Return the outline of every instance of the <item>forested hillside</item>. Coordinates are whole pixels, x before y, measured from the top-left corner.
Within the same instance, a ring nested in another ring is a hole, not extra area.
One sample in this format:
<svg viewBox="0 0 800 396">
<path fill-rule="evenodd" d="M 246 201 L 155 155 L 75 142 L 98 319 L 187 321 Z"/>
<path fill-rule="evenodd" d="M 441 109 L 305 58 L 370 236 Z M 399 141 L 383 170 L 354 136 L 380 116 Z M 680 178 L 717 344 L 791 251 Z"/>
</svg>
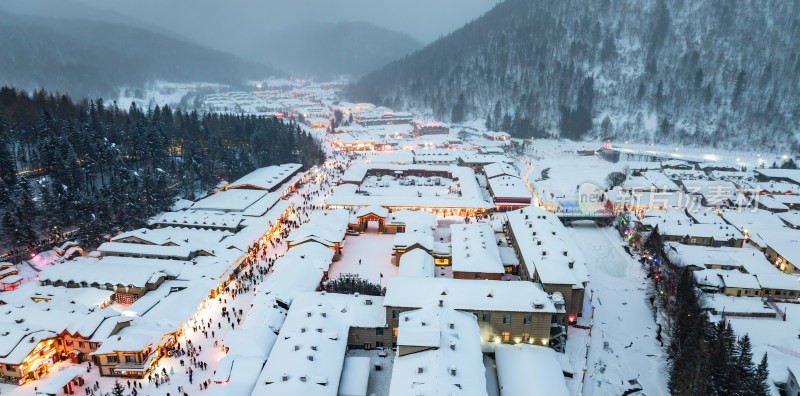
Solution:
<svg viewBox="0 0 800 396">
<path fill-rule="evenodd" d="M 77 96 L 116 97 L 120 87 L 138 87 L 155 80 L 178 82 L 207 82 L 237 84 L 249 78 L 263 78 L 276 73 L 272 68 L 252 62 L 244 61 L 230 54 L 210 49 L 175 37 L 128 25 L 87 20 L 59 18 L 45 18 L 5 13 L 0 11 L 0 83 L 30 90 L 44 88 Z"/>
<path fill-rule="evenodd" d="M 738 1 L 716 0 L 578 0 L 548 1 L 506 0 L 478 19 L 416 53 L 370 74 L 349 89 L 350 99 L 378 102 L 392 107 L 421 109 L 456 122 L 480 118 L 491 128 L 505 130 L 520 137 L 553 135 L 578 139 L 588 136 L 610 139 L 736 147 L 797 148 L 800 119 L 800 18 L 800 2 L 779 0 Z"/>
<path fill-rule="evenodd" d="M 359 76 L 376 69 L 390 62 L 403 57 L 421 48 L 422 44 L 408 35 L 363 22 L 341 22 L 337 23 L 309 23 L 299 29 L 295 25 L 282 31 L 272 33 L 266 38 L 262 38 L 247 47 L 254 58 L 301 76 L 326 79 L 333 78 L 342 75 Z M 251 51 L 258 47 L 260 51 Z"/>
<path fill-rule="evenodd" d="M 0 91 L 0 234 L 5 248 L 20 248 L 77 228 L 76 236 L 91 247 L 99 237 L 118 228 L 124 229 L 142 226 L 146 219 L 170 207 L 176 196 L 194 198 L 195 191 L 205 191 L 223 180 L 233 180 L 259 167 L 290 162 L 299 162 L 308 167 L 321 162 L 325 156 L 314 139 L 297 126 L 273 118 L 227 115 L 204 115 L 163 108 L 143 109 L 133 106 L 128 110 L 106 106 L 100 101 L 74 102 L 67 96 L 52 96 L 40 91 L 31 96 L 3 86 Z"/>
</svg>

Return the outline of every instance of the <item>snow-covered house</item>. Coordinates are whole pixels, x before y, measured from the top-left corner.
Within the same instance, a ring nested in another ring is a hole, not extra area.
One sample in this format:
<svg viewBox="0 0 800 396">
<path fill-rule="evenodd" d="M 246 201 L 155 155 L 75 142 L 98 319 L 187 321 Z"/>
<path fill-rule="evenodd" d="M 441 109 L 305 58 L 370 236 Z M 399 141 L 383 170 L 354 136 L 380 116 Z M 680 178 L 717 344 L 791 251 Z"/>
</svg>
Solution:
<svg viewBox="0 0 800 396">
<path fill-rule="evenodd" d="M 418 229 L 410 230 L 408 229 L 404 232 L 395 234 L 393 244 L 394 260 L 394 264 L 399 266 L 402 256 L 405 254 L 416 249 L 420 249 L 430 254 L 433 254 L 435 246 L 434 241 L 434 236 L 432 230 L 426 229 Z"/>
<path fill-rule="evenodd" d="M 547 293 L 560 293 L 566 304 L 567 317 L 559 316 L 559 322 L 565 325 L 568 318 L 571 323 L 581 316 L 585 288 L 588 282 L 588 272 L 586 268 L 586 260 L 556 215 L 539 208 L 531 207 L 507 213 L 506 231 L 521 263 L 517 269 L 521 279 L 540 283 Z"/>
<path fill-rule="evenodd" d="M 52 305 L 42 306 L 29 300 L 24 306 L 9 307 L 4 305 L 0 317 L 0 375 L 12 379 L 21 385 L 30 380 L 36 380 L 48 372 L 56 362 L 67 359 L 73 355 L 80 361 L 97 348 L 100 342 L 111 332 L 122 325 L 118 325 L 119 314 L 115 311 L 96 309 L 78 304 L 73 304 L 70 311 L 65 307 L 56 307 Z"/>
<path fill-rule="evenodd" d="M 500 280 L 505 272 L 493 230 L 488 223 L 475 223 L 471 224 L 451 224 L 452 266 L 453 278 L 460 279 L 485 279 Z"/>
<path fill-rule="evenodd" d="M 253 390 L 252 395 L 274 394 L 287 395 L 337 395 L 342 377 L 347 347 L 351 343 L 362 344 L 361 333 L 355 336 L 350 333 L 352 328 L 370 329 L 371 333 L 375 338 L 378 328 L 383 329 L 385 322 L 385 313 L 382 308 L 382 297 L 321 293 L 305 293 L 296 297 L 268 359 L 264 366 Z"/>
<path fill-rule="evenodd" d="M 540 285 L 530 282 L 516 282 L 485 280 L 470 280 L 446 278 L 401 277 L 390 278 L 387 288 L 387 292 L 383 302 L 386 309 L 386 319 L 394 334 L 400 323 L 400 314 L 405 311 L 427 307 L 440 301 L 449 308 L 474 314 L 478 319 L 483 341 L 495 341 L 505 343 L 511 343 L 517 340 L 549 346 L 550 330 L 553 314 L 563 311 L 563 307 L 557 308 Z"/>
<path fill-rule="evenodd" d="M 435 266 L 434 259 L 429 253 L 422 249 L 415 249 L 405 254 L 400 258 L 399 263 L 398 275 L 408 277 L 434 277 Z"/>
<path fill-rule="evenodd" d="M 443 303 L 437 305 L 433 305 L 401 313 L 397 330 L 397 355 L 394 360 L 389 395 L 446 395 L 457 394 L 486 395 L 486 379 L 482 358 L 480 329 L 475 316 L 469 313 L 456 310 Z"/>
<path fill-rule="evenodd" d="M 351 220 L 351 214 L 346 210 L 339 209 L 333 210 L 314 212 L 309 216 L 309 221 L 291 232 L 287 238 L 287 246 L 291 248 L 305 243 L 312 242 L 320 244 L 334 251 L 333 261 L 339 260 L 345 235 Z"/>
<path fill-rule="evenodd" d="M 556 352 L 552 349 L 536 345 L 516 344 L 518 345 L 498 345 L 495 349 L 498 385 L 502 396 L 567 396 L 571 394 L 566 385 L 565 378 Z"/>
<path fill-rule="evenodd" d="M 227 189 L 240 189 L 263 190 L 270 192 L 280 191 L 285 192 L 293 189 L 303 176 L 301 172 L 302 168 L 302 164 L 288 163 L 287 164 L 277 165 L 256 169 L 256 170 L 231 183 L 224 188 Z"/>
<path fill-rule="evenodd" d="M 397 233 L 406 232 L 406 230 L 422 230 L 427 229 L 432 230 L 436 227 L 437 223 L 436 215 L 426 211 L 418 210 L 399 210 L 389 214 L 384 223 L 384 233 Z"/>
</svg>

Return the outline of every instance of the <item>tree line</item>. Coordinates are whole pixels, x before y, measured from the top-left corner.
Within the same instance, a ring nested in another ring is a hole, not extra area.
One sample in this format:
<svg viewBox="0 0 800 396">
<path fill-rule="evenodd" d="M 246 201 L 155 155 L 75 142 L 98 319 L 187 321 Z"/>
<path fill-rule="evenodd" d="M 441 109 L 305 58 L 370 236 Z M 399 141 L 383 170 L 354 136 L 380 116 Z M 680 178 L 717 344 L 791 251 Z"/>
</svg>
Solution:
<svg viewBox="0 0 800 396">
<path fill-rule="evenodd" d="M 167 106 L 144 109 L 133 104 L 127 110 L 95 100 L 73 101 L 68 95 L 54 95 L 41 90 L 31 94 L 8 87 L 1 87 L 0 93 L 0 227 L 4 249 L 17 249 L 59 237 L 66 232 L 76 230 L 71 236 L 90 246 L 102 241 L 103 236 L 118 230 L 143 226 L 148 218 L 169 208 L 178 196 L 192 200 L 223 180 L 231 181 L 259 167 L 297 161 L 308 167 L 322 162 L 326 156 L 316 140 L 297 125 L 274 118 L 243 115 L 200 114 L 195 111 L 174 110 Z"/>
<path fill-rule="evenodd" d="M 730 324 L 723 315 L 719 322 L 712 323 L 701 304 L 701 295 L 698 291 L 692 272 L 688 267 L 675 265 L 668 260 L 663 253 L 663 243 L 657 226 L 642 243 L 642 252 L 648 257 L 642 260 L 649 264 L 653 298 L 650 299 L 661 313 L 661 318 L 666 327 L 669 380 L 668 384 L 671 395 L 741 395 L 770 396 L 769 374 L 766 354 L 755 364 L 750 337 L 746 334 L 737 338 Z"/>
</svg>

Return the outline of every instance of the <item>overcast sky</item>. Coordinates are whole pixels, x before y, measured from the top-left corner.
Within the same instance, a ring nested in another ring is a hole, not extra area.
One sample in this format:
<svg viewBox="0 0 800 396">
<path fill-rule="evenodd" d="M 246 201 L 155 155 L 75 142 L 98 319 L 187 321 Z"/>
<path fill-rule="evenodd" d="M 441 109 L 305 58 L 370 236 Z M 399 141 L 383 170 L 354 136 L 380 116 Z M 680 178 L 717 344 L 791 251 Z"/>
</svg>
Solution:
<svg viewBox="0 0 800 396">
<path fill-rule="evenodd" d="M 257 35 L 291 26 L 302 29 L 304 21 L 365 21 L 384 27 L 406 33 L 424 43 L 428 43 L 452 31 L 489 10 L 499 0 L 135 0 L 79 0 L 97 7 L 109 9 L 174 31 L 188 37 L 205 41 L 210 46 L 224 48 L 229 40 L 236 40 L 247 35 Z"/>
</svg>

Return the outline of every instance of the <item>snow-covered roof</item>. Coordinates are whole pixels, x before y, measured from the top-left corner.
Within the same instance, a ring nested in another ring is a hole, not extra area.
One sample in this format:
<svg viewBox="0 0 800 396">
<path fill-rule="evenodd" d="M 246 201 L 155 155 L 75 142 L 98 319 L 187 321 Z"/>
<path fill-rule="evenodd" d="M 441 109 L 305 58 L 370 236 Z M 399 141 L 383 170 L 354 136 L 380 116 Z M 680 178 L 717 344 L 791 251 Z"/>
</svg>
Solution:
<svg viewBox="0 0 800 396">
<path fill-rule="evenodd" d="M 278 165 L 261 168 L 255 170 L 235 181 L 228 186 L 229 189 L 252 188 L 272 191 L 285 182 L 302 169 L 302 164 L 290 163 Z"/>
<path fill-rule="evenodd" d="M 385 220 L 385 224 L 396 226 L 402 225 L 406 227 L 406 230 L 415 230 L 432 229 L 436 227 L 437 221 L 436 215 L 427 211 L 417 210 L 399 210 L 389 214 L 389 217 Z"/>
<path fill-rule="evenodd" d="M 68 383 L 77 378 L 83 376 L 86 372 L 83 367 L 73 366 L 60 371 L 42 383 L 37 383 L 37 389 L 35 393 L 45 395 L 57 395 L 62 393 L 63 389 Z"/>
<path fill-rule="evenodd" d="M 497 345 L 495 352 L 498 382 L 504 396 L 570 396 L 557 354 L 553 349 L 535 345 L 517 344 L 515 345 Z"/>
<path fill-rule="evenodd" d="M 513 233 L 518 245 L 518 249 L 521 255 L 520 259 L 530 275 L 538 274 L 539 281 L 544 284 L 570 284 L 578 288 L 582 288 L 584 283 L 588 281 L 588 272 L 586 268 L 586 259 L 570 235 L 555 214 L 536 207 L 529 207 L 523 209 L 506 213 L 508 224 Z"/>
<path fill-rule="evenodd" d="M 117 352 L 126 352 L 141 351 L 150 346 L 155 349 L 161 342 L 165 335 L 177 332 L 177 328 L 171 325 L 152 323 L 145 320 L 134 320 L 131 325 L 123 328 L 120 331 L 106 339 L 91 355 L 102 355 L 111 354 Z"/>
<path fill-rule="evenodd" d="M 291 232 L 287 238 L 288 245 L 295 245 L 305 241 L 312 240 L 329 246 L 342 241 L 350 221 L 351 214 L 347 210 L 341 209 L 335 209 L 333 210 L 313 212 L 309 217 L 309 221 Z"/>
<path fill-rule="evenodd" d="M 450 226 L 452 251 L 452 272 L 471 272 L 504 274 L 504 269 L 493 230 L 489 224 L 480 222 L 471 224 L 454 224 Z"/>
<path fill-rule="evenodd" d="M 503 154 L 485 154 L 479 153 L 472 151 L 463 151 L 459 153 L 460 159 L 465 163 L 473 164 L 477 164 L 506 163 L 511 163 L 515 160 Z"/>
<path fill-rule="evenodd" d="M 338 392 L 338 396 L 367 396 L 367 391 L 371 366 L 369 357 L 361 356 L 353 356 L 345 358 Z"/>
<path fill-rule="evenodd" d="M 665 252 L 670 260 L 675 264 L 690 265 L 703 268 L 707 265 L 729 266 L 741 269 L 757 277 L 759 284 L 764 288 L 769 289 L 792 290 L 800 291 L 800 282 L 797 275 L 783 273 L 770 263 L 760 251 L 752 247 L 746 246 L 742 248 L 724 247 L 712 247 L 685 245 L 669 242 L 665 244 Z"/>
<path fill-rule="evenodd" d="M 475 310 L 521 312 L 556 312 L 555 307 L 546 294 L 539 285 L 531 282 L 516 282 L 485 280 L 468 280 L 445 278 L 416 278 L 396 277 L 389 280 L 387 291 L 384 301 L 385 306 L 409 308 L 421 308 L 442 300 L 450 307 L 461 310 Z"/>
<path fill-rule="evenodd" d="M 87 310 L 85 306 L 76 306 L 73 310 L 61 309 L 56 309 L 51 305 L 30 304 L 25 306 L 13 306 L 5 305 L 0 308 L 0 363 L 19 364 L 37 345 L 40 341 L 54 337 L 64 332 L 74 336 L 79 335 L 86 338 L 93 337 L 104 322 L 119 316 L 117 312 L 109 310 Z"/>
<path fill-rule="evenodd" d="M 105 257 L 101 259 L 89 258 L 72 261 L 49 267 L 39 273 L 39 282 L 49 281 L 53 282 L 62 281 L 66 283 L 70 281 L 77 283 L 85 282 L 89 285 L 96 283 L 102 286 L 106 284 L 139 287 L 143 287 L 150 283 L 156 282 L 159 278 L 167 276 L 165 267 L 182 268 L 184 262 L 171 260 L 145 260 L 127 257 Z"/>
<path fill-rule="evenodd" d="M 248 217 L 243 224 L 245 226 L 233 235 L 229 235 L 221 241 L 220 245 L 227 248 L 234 247 L 242 251 L 247 251 L 248 248 L 263 238 L 265 234 L 293 204 L 289 201 L 285 200 L 280 200 L 264 214 L 258 217 Z M 219 254 L 218 249 L 213 254 Z"/>
<path fill-rule="evenodd" d="M 754 169 L 755 172 L 767 178 L 785 179 L 790 181 L 796 184 L 800 185 L 800 170 L 796 169 Z"/>
<path fill-rule="evenodd" d="M 751 274 L 746 274 L 736 270 L 716 270 L 723 283 L 726 288 L 761 289 L 761 286 L 755 276 Z"/>
<path fill-rule="evenodd" d="M 125 242 L 144 243 L 156 245 L 177 245 L 181 246 L 207 248 L 211 245 L 218 243 L 224 238 L 234 234 L 228 231 L 216 230 L 208 230 L 199 228 L 193 229 L 174 227 L 164 227 L 151 229 L 143 228 L 121 233 L 115 236 L 110 240 L 113 242 Z"/>
<path fill-rule="evenodd" d="M 446 305 L 442 307 L 427 305 L 421 309 L 403 312 L 400 316 L 397 341 L 398 353 L 394 360 L 389 395 L 393 396 L 408 395 L 486 395 L 486 383 L 485 370 L 482 359 L 480 330 L 474 315 L 456 310 Z M 425 347 L 423 351 L 407 350 L 403 347 Z"/>
<path fill-rule="evenodd" d="M 777 216 L 786 223 L 786 224 L 795 229 L 800 228 L 800 212 L 793 211 L 791 212 L 778 213 Z"/>
<path fill-rule="evenodd" d="M 726 224 L 723 218 L 716 213 L 713 208 L 705 207 L 699 207 L 692 210 L 687 210 L 686 212 L 691 219 L 696 223 L 707 224 Z"/>
<path fill-rule="evenodd" d="M 764 239 L 767 246 L 775 251 L 787 261 L 796 265 L 800 262 L 800 230 L 786 229 L 788 230 L 782 231 L 778 230 L 769 232 L 761 232 L 760 234 Z"/>
<path fill-rule="evenodd" d="M 642 175 L 650 184 L 655 190 L 660 191 L 677 191 L 680 189 L 678 185 L 663 173 L 659 171 L 647 171 L 642 173 Z"/>
<path fill-rule="evenodd" d="M 148 221 L 148 224 L 158 226 L 169 226 L 199 228 L 213 228 L 236 229 L 244 219 L 241 214 L 235 213 L 229 213 L 211 212 L 200 210 L 187 210 L 175 212 L 166 212 L 156 216 Z"/>
<path fill-rule="evenodd" d="M 418 229 L 416 230 L 407 230 L 404 232 L 395 234 L 393 245 L 395 249 L 403 249 L 408 248 L 416 244 L 429 251 L 432 251 L 434 247 L 434 241 L 433 232 L 428 229 Z"/>
<path fill-rule="evenodd" d="M 473 171 L 471 168 L 454 166 L 378 164 L 360 164 L 352 165 L 341 178 L 342 185 L 336 186 L 327 201 L 330 206 L 353 206 L 357 207 L 375 205 L 386 207 L 477 208 L 488 208 L 493 207 L 484 198 Z M 418 178 L 415 174 L 424 172 L 431 174 L 446 172 L 448 177 L 439 176 L 421 177 L 432 183 L 435 178 L 447 181 L 449 187 L 429 185 L 427 189 L 420 189 L 418 185 L 403 185 L 403 180 Z M 399 178 L 394 176 L 381 178 L 380 187 L 366 189 L 362 184 L 369 170 L 393 175 L 400 172 L 406 175 Z"/>
<path fill-rule="evenodd" d="M 532 194 L 526 183 L 521 178 L 514 176 L 498 176 L 487 180 L 492 193 L 495 200 L 506 198 L 527 200 L 529 204 Z"/>
<path fill-rule="evenodd" d="M 316 290 L 325 273 L 329 268 L 334 255 L 334 251 L 322 245 L 314 243 L 306 243 L 289 249 L 287 253 L 277 259 L 274 264 L 274 271 L 266 281 L 257 287 L 273 298 L 281 300 L 287 304 L 291 304 L 295 296 L 301 293 Z"/>
<path fill-rule="evenodd" d="M 152 245 L 136 243 L 106 242 L 99 246 L 97 250 L 104 256 L 128 256 L 154 258 L 181 260 L 188 260 L 193 253 L 192 249 L 186 246 L 172 246 Z"/>
<path fill-rule="evenodd" d="M 719 270 L 705 269 L 694 271 L 693 270 L 692 275 L 694 278 L 696 283 L 702 288 L 712 288 L 720 290 L 725 286 L 722 280 L 718 275 Z"/>
<path fill-rule="evenodd" d="M 253 395 L 275 394 L 282 395 L 337 395 L 344 364 L 349 327 L 383 327 L 385 323 L 385 313 L 382 303 L 382 297 L 349 295 L 319 292 L 299 294 L 295 299 L 274 346 L 257 382 Z"/>
<path fill-rule="evenodd" d="M 695 224 L 691 223 L 665 223 L 659 224 L 659 232 L 663 235 L 676 236 L 683 237 L 687 236 L 692 237 L 708 237 L 712 238 L 716 241 L 727 241 L 731 239 L 744 239 L 744 237 L 735 227 L 725 224 Z"/>
<path fill-rule="evenodd" d="M 725 221 L 741 232 L 747 234 L 753 242 L 763 247 L 766 241 L 759 235 L 764 232 L 779 231 L 787 228 L 785 224 L 777 214 L 765 210 L 757 209 L 747 209 L 745 210 L 722 210 L 721 215 Z"/>
<path fill-rule="evenodd" d="M 375 205 L 369 205 L 371 206 L 364 207 L 360 209 L 356 212 L 355 217 L 360 218 L 372 214 L 382 218 L 387 218 L 389 214 L 389 210 L 381 206 Z"/>
<path fill-rule="evenodd" d="M 415 249 L 404 254 L 400 257 L 398 276 L 415 277 L 433 277 L 434 273 L 435 265 L 433 256 L 421 249 Z"/>
<path fill-rule="evenodd" d="M 505 162 L 495 162 L 483 166 L 483 170 L 487 178 L 490 179 L 500 176 L 512 176 L 519 177 L 520 175 L 518 170 L 512 164 Z"/>
<path fill-rule="evenodd" d="M 619 186 L 609 190 L 606 194 L 607 198 L 613 203 L 618 206 L 626 205 L 631 206 L 663 207 L 667 208 L 674 207 L 684 207 L 696 205 L 697 199 L 683 192 L 655 191 L 625 191 Z"/>
<path fill-rule="evenodd" d="M 758 195 L 757 200 L 758 204 L 768 209 L 775 210 L 782 210 L 784 211 L 789 210 L 789 207 L 784 204 L 770 195 Z"/>
<path fill-rule="evenodd" d="M 683 180 L 681 182 L 688 194 L 702 196 L 705 201 L 704 204 L 708 206 L 724 205 L 728 202 L 736 202 L 739 198 L 739 192 L 737 187 L 732 182 L 716 180 Z"/>
</svg>

